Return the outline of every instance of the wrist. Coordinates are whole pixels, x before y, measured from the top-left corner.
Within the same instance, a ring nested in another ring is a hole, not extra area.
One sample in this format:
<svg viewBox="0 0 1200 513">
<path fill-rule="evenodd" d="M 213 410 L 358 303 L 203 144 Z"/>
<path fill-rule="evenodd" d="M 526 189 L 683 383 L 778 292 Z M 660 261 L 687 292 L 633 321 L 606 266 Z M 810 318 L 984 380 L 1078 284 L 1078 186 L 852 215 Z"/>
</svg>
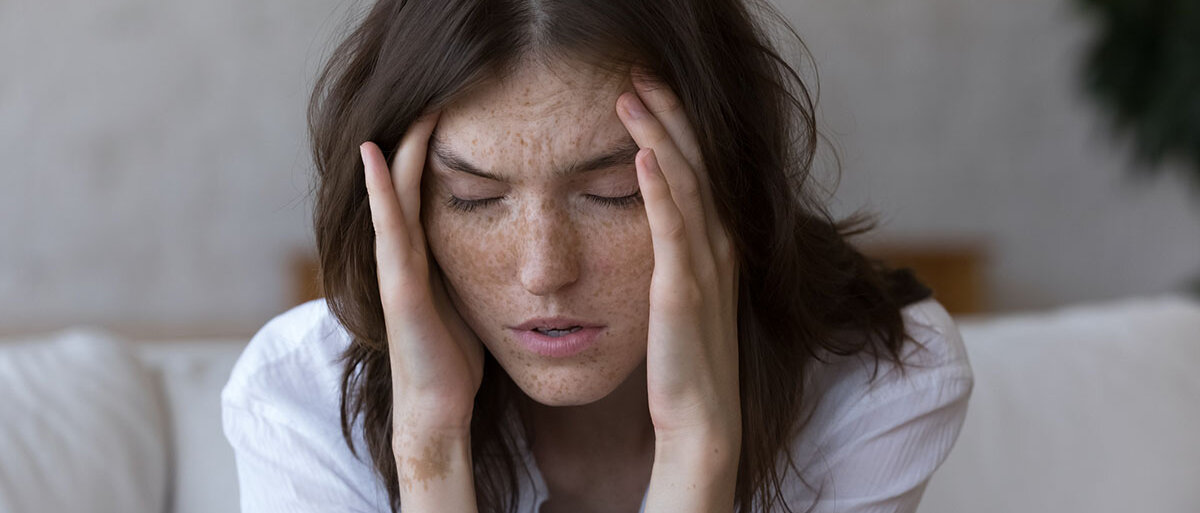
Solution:
<svg viewBox="0 0 1200 513">
<path fill-rule="evenodd" d="M 661 445 L 682 450 L 696 449 L 707 446 L 714 454 L 731 453 L 735 456 L 740 450 L 742 438 L 742 431 L 740 422 L 733 420 L 691 428 L 667 430 L 663 429 L 655 429 L 655 436 L 656 446 Z"/>
<path fill-rule="evenodd" d="M 450 511 L 472 513 L 476 511 L 473 469 L 469 434 L 458 430 L 413 430 L 399 429 L 393 439 L 393 454 L 396 466 L 400 497 L 406 511 L 422 512 L 429 511 Z"/>
<path fill-rule="evenodd" d="M 432 425 L 420 423 L 402 423 L 393 425 L 392 442 L 393 453 L 399 454 L 403 453 L 410 455 L 423 452 L 425 447 L 451 445 L 470 441 L 470 428 L 451 426 Z"/>
<path fill-rule="evenodd" d="M 439 438 L 469 436 L 471 421 L 470 415 L 449 417 L 439 412 L 438 406 L 427 403 L 393 402 L 393 440 L 403 434 L 407 433 L 414 437 L 429 438 Z"/>
<path fill-rule="evenodd" d="M 724 436 L 674 436 L 664 440 L 656 440 L 653 468 L 645 504 L 645 511 L 668 512 L 706 512 L 729 511 L 733 508 L 740 456 L 740 441 Z"/>
<path fill-rule="evenodd" d="M 702 468 L 708 470 L 723 468 L 736 468 L 740 458 L 741 439 L 731 434 L 710 433 L 680 434 L 676 433 L 656 436 L 655 445 L 655 465 L 676 466 L 690 468 Z"/>
</svg>

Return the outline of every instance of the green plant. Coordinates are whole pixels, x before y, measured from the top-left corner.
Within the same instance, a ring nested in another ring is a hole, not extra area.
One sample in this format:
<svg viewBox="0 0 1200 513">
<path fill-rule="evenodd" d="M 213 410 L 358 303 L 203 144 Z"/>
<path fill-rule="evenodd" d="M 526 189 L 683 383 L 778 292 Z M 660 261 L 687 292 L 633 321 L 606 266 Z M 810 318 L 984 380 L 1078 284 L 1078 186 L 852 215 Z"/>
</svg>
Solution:
<svg viewBox="0 0 1200 513">
<path fill-rule="evenodd" d="M 1200 186 L 1200 0 L 1077 0 L 1098 24 L 1084 63 L 1083 73 L 1085 89 L 1111 116 L 1117 132 L 1132 137 L 1134 160 L 1142 165 L 1137 167 L 1139 173 L 1157 175 L 1167 161 L 1180 161 L 1183 166 L 1176 166 L 1189 176 L 1193 185 Z"/>
</svg>

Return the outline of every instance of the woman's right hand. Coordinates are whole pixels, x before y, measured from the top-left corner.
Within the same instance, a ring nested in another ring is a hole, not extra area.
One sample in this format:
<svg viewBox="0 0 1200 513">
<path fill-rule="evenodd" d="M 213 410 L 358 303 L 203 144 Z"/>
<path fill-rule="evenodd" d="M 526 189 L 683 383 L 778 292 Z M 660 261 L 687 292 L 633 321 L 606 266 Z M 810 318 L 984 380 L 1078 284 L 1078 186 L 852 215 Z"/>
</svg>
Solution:
<svg viewBox="0 0 1200 513">
<path fill-rule="evenodd" d="M 441 113 L 435 112 L 424 116 L 412 124 L 403 138 L 390 170 L 379 147 L 371 141 L 360 145 L 372 219 L 376 237 L 375 246 L 378 281 L 385 321 L 392 380 L 394 437 L 401 429 L 468 433 L 475 396 L 481 384 L 483 368 L 483 348 L 477 336 L 466 324 L 448 298 L 440 269 L 430 255 L 420 218 L 420 187 L 429 139 Z"/>
</svg>

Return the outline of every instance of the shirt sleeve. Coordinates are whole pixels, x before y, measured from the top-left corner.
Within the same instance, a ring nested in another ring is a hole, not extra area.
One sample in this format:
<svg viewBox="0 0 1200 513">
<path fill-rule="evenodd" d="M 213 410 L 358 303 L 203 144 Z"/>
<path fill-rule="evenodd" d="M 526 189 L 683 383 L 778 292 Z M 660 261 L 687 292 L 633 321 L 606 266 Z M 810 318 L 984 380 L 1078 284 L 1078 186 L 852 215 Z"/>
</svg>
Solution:
<svg viewBox="0 0 1200 513">
<path fill-rule="evenodd" d="M 340 424 L 340 367 L 336 361 L 337 354 L 346 343 L 343 336 L 321 320 L 324 304 L 310 302 L 272 320 L 254 336 L 234 367 L 221 395 L 223 431 L 234 452 L 239 485 L 241 512 L 246 513 L 308 513 L 343 511 L 364 513 L 388 511 L 385 487 L 374 471 L 359 431 L 352 431 L 357 454 L 345 443 Z"/>
<path fill-rule="evenodd" d="M 355 481 L 362 478 L 346 471 L 344 461 L 338 461 L 338 456 L 349 450 L 341 439 L 331 440 L 296 427 L 253 405 L 240 405 L 227 402 L 223 404 L 223 422 L 226 436 L 234 450 L 240 491 L 241 512 L 246 513 L 312 513 L 332 511 L 349 511 L 363 513 L 379 511 L 364 493 L 363 484 Z"/>
<path fill-rule="evenodd" d="M 933 473 L 946 459 L 961 430 L 973 384 L 972 376 L 953 376 L 914 388 L 906 389 L 855 411 L 853 415 L 841 420 L 821 444 L 820 454 L 804 472 L 805 478 L 815 489 L 800 486 L 791 488 L 789 506 L 803 508 L 813 505 L 812 513 L 912 513 L 916 511 L 925 488 Z"/>
<path fill-rule="evenodd" d="M 234 450 L 240 491 L 241 512 L 246 513 L 261 513 L 349 511 L 363 513 L 379 511 L 365 495 L 362 484 L 355 481 L 360 478 L 345 471 L 345 463 L 337 457 L 348 450 L 341 438 L 329 440 L 294 426 L 252 405 L 240 405 L 227 402 L 223 406 L 223 422 L 226 436 Z"/>
</svg>

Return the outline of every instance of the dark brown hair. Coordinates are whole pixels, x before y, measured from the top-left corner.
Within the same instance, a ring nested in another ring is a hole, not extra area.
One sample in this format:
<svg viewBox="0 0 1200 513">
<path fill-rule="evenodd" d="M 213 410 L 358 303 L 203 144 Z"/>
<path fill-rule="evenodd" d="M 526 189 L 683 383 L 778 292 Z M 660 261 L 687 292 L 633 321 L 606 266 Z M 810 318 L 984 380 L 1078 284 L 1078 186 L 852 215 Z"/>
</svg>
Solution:
<svg viewBox="0 0 1200 513">
<path fill-rule="evenodd" d="M 762 21 L 775 20 L 800 42 L 789 23 L 764 1 L 710 0 L 379 0 L 370 7 L 331 55 L 315 86 L 308 111 L 316 173 L 314 223 L 322 285 L 328 306 L 353 339 L 342 356 L 341 431 L 353 451 L 352 430 L 360 415 L 368 454 L 387 489 L 393 510 L 399 510 L 398 476 L 391 448 L 392 423 L 390 369 L 376 272 L 374 237 L 358 144 L 371 139 L 385 150 L 389 163 L 406 129 L 423 112 L 443 107 L 475 85 L 503 76 L 524 58 L 568 58 L 615 70 L 644 65 L 677 94 L 697 134 L 719 214 L 740 254 L 738 321 L 740 390 L 743 432 L 735 501 L 742 511 L 770 511 L 781 502 L 781 452 L 794 470 L 787 448 L 792 436 L 806 421 L 805 370 L 823 354 L 847 355 L 864 352 L 897 362 L 906 335 L 900 308 L 931 293 L 905 270 L 894 271 L 858 252 L 847 239 L 875 228 L 876 220 L 860 211 L 836 223 L 816 193 L 810 176 L 819 141 L 812 94 L 793 67 L 776 50 Z M 525 469 L 516 445 L 518 436 L 533 437 L 527 426 L 522 433 L 504 421 L 522 393 L 489 353 L 485 355 L 483 382 L 474 404 L 470 442 L 480 512 L 514 511 L 519 502 L 517 472 Z M 865 336 L 837 336 L 851 331 Z"/>
</svg>

